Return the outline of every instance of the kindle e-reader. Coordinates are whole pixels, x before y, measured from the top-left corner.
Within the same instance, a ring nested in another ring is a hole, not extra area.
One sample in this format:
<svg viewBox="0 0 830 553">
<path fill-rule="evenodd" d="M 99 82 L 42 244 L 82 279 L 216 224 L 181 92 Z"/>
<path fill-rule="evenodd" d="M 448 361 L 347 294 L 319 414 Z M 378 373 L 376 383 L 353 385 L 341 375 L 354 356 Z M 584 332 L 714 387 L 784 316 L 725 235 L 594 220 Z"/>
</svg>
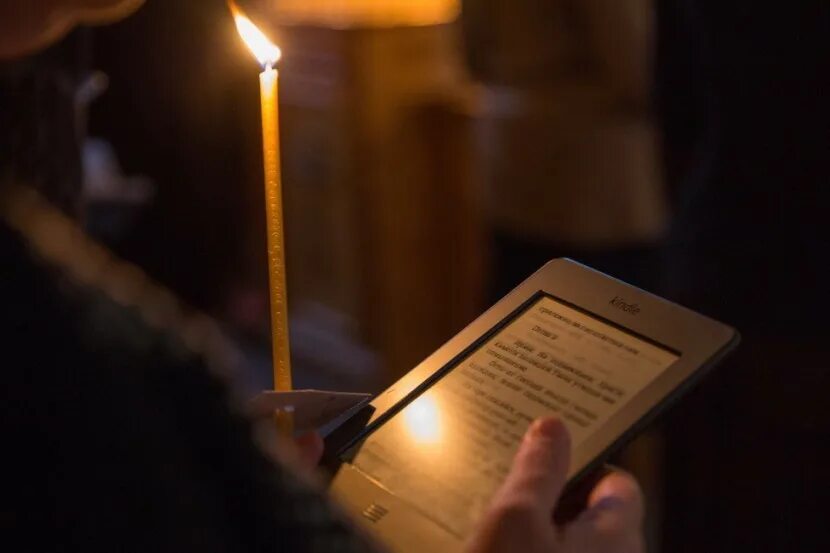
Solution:
<svg viewBox="0 0 830 553">
<path fill-rule="evenodd" d="M 556 413 L 570 430 L 572 446 L 571 484 L 590 473 L 716 364 L 739 340 L 733 328 L 564 258 L 548 263 L 373 401 L 361 426 L 333 452 L 339 462 L 331 484 L 333 494 L 394 552 L 452 551 L 461 547 L 509 469 L 514 454 L 527 427 L 537 417 Z"/>
</svg>

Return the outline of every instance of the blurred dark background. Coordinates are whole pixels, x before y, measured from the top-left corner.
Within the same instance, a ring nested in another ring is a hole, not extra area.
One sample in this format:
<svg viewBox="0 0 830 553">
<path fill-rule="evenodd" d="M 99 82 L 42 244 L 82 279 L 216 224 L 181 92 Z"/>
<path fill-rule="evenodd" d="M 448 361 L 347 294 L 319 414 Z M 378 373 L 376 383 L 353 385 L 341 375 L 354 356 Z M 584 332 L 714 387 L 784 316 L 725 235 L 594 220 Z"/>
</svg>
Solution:
<svg viewBox="0 0 830 553">
<path fill-rule="evenodd" d="M 738 327 L 745 338 L 740 350 L 652 432 L 635 442 L 618 460 L 640 477 L 650 503 L 649 540 L 653 551 L 789 551 L 813 549 L 824 534 L 825 492 L 823 450 L 830 422 L 826 398 L 827 270 L 828 96 L 830 13 L 826 1 L 768 4 L 706 0 L 519 0 L 299 2 L 244 3 L 282 46 L 280 102 L 293 360 L 297 386 L 377 392 L 394 381 L 547 260 L 565 255 Z M 80 188 L 84 226 L 95 238 L 213 320 L 246 359 L 239 378 L 251 391 L 271 386 L 257 64 L 241 43 L 223 1 L 151 0 L 131 18 L 103 28 L 81 28 L 42 54 L 3 65 L 3 172 L 34 181 L 66 212 L 79 213 L 71 199 Z M 34 149 L 25 140 L 27 125 L 59 127 L 62 120 L 80 132 L 40 135 Z"/>
</svg>

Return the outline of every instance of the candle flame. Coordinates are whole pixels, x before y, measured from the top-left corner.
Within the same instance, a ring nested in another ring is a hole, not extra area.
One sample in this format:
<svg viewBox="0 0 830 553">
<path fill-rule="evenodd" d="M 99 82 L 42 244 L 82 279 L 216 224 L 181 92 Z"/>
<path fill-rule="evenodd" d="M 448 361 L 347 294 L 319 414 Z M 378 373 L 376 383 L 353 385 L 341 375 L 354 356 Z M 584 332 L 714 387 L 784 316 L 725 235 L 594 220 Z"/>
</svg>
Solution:
<svg viewBox="0 0 830 553">
<path fill-rule="evenodd" d="M 228 4 L 234 18 L 237 29 L 244 42 L 263 66 L 267 67 L 271 67 L 281 58 L 281 52 L 280 48 L 270 41 L 266 35 L 246 16 L 242 12 L 234 2 L 230 0 Z"/>
</svg>

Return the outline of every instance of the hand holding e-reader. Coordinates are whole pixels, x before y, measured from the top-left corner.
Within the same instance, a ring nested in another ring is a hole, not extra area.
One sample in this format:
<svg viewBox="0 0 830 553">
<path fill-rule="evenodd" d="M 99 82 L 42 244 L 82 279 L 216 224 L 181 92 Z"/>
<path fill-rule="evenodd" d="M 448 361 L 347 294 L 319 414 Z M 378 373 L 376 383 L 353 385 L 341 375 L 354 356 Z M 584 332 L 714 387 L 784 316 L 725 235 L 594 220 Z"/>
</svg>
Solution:
<svg viewBox="0 0 830 553">
<path fill-rule="evenodd" d="M 538 418 L 553 415 L 563 422 L 571 438 L 565 495 L 643 428 L 737 344 L 738 335 L 732 328 L 563 258 L 547 264 L 354 416 L 327 440 L 333 474 L 332 493 L 393 551 L 452 551 L 461 549 L 484 520 L 490 504 L 505 482 L 528 427 Z"/>
</svg>

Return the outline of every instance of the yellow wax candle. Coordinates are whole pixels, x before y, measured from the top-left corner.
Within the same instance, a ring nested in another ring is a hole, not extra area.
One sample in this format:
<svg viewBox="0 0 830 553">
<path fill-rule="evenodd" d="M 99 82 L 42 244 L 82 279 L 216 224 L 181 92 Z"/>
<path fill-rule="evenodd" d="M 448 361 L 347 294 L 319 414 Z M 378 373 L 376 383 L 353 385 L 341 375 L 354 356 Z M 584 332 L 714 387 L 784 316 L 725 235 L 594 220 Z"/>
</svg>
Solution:
<svg viewBox="0 0 830 553">
<path fill-rule="evenodd" d="M 269 273 L 274 387 L 276 391 L 289 391 L 292 387 L 288 326 L 285 268 L 284 241 L 279 138 L 278 93 L 278 72 L 274 66 L 282 53 L 231 1 L 230 7 L 240 34 L 247 45 L 265 68 L 260 77 L 263 144 L 268 265 Z M 283 413 L 277 417 L 280 428 L 287 433 L 291 432 L 291 414 Z"/>
<path fill-rule="evenodd" d="M 267 67 L 260 75 L 262 119 L 267 239 L 270 291 L 274 386 L 277 391 L 286 391 L 292 388 L 291 378 L 285 269 L 284 238 L 279 141 L 278 90 L 278 71 L 272 67 Z"/>
</svg>

